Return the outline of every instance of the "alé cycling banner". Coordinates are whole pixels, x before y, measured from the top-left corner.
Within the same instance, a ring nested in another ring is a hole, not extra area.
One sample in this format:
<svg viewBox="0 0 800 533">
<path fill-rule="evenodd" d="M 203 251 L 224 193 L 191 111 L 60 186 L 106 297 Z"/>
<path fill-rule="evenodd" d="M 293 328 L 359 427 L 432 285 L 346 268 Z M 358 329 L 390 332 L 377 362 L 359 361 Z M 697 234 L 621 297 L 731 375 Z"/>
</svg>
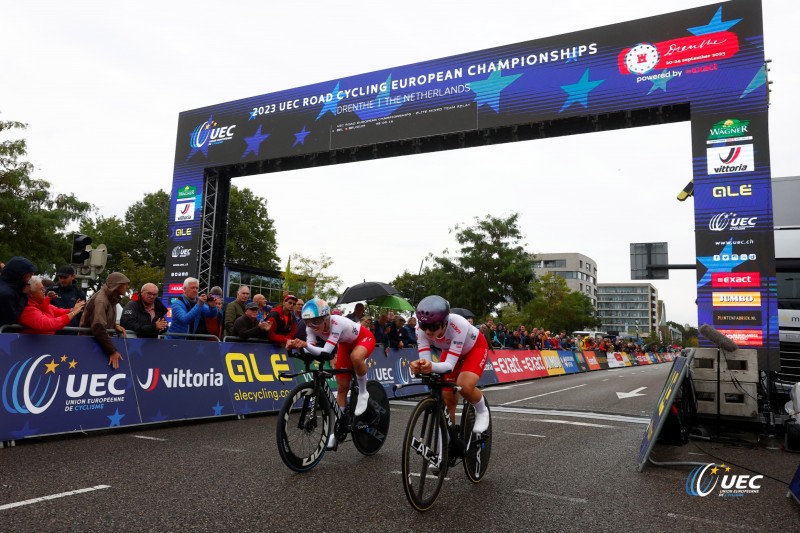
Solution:
<svg viewBox="0 0 800 533">
<path fill-rule="evenodd" d="M 170 213 L 170 241 L 166 258 L 165 293 L 179 295 L 184 278 L 198 273 L 206 168 L 229 166 L 232 175 L 264 172 L 261 161 L 291 158 L 300 165 L 304 157 L 404 141 L 455 133 L 474 134 L 494 128 L 515 127 L 514 136 L 530 139 L 540 122 L 575 117 L 599 117 L 629 111 L 632 124 L 637 113 L 651 114 L 689 103 L 694 187 L 698 320 L 723 330 L 741 346 L 778 348 L 778 330 L 768 127 L 768 97 L 761 1 L 733 0 L 672 13 L 350 76 L 182 112 L 178 121 Z"/>
</svg>

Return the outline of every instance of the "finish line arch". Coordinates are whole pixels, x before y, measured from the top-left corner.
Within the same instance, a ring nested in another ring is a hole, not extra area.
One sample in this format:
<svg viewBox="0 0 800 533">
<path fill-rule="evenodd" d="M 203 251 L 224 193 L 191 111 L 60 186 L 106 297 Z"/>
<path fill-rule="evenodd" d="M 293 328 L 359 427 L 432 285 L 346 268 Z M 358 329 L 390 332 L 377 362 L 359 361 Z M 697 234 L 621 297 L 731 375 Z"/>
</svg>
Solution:
<svg viewBox="0 0 800 533">
<path fill-rule="evenodd" d="M 764 56 L 761 2 L 748 0 L 733 1 L 373 72 L 183 112 L 179 116 L 170 210 L 170 242 L 167 250 L 165 295 L 175 297 L 187 275 L 198 275 L 204 288 L 222 276 L 230 180 L 235 177 L 442 150 L 690 120 L 694 187 L 698 323 L 712 324 L 737 339 L 738 344 L 758 348 L 761 370 L 777 370 L 778 321 L 775 278 L 768 128 L 768 89 Z"/>
</svg>

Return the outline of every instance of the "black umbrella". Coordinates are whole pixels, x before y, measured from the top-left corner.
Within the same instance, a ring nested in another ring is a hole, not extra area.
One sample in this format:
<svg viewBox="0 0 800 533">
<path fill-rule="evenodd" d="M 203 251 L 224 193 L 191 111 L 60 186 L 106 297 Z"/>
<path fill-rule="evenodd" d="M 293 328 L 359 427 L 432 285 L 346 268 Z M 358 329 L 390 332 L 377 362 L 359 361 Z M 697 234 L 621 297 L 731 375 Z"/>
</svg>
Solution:
<svg viewBox="0 0 800 533">
<path fill-rule="evenodd" d="M 400 294 L 395 288 L 388 284 L 380 282 L 365 282 L 347 288 L 338 299 L 335 305 L 368 300 L 381 296 Z"/>
<path fill-rule="evenodd" d="M 457 314 L 467 319 L 472 318 L 474 319 L 475 317 L 474 313 L 464 308 L 451 308 L 451 313 Z"/>
</svg>

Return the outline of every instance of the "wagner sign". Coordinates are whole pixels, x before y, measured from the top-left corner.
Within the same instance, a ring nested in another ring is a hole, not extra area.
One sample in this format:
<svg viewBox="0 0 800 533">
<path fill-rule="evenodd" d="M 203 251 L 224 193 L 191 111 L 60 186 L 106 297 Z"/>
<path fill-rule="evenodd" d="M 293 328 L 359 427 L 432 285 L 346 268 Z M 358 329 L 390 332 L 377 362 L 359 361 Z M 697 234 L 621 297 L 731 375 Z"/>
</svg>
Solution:
<svg viewBox="0 0 800 533">
<path fill-rule="evenodd" d="M 763 319 L 758 328 L 765 347 L 777 348 L 777 304 L 773 293 L 775 285 L 766 78 L 760 1 L 735 0 L 714 5 L 378 71 L 183 112 L 179 116 L 173 181 L 166 284 L 181 283 L 183 278 L 169 273 L 205 273 L 207 265 L 199 259 L 211 257 L 212 228 L 204 224 L 205 169 L 213 167 L 260 173 L 264 168 L 249 163 L 293 157 L 299 167 L 303 156 L 326 154 L 344 148 L 355 148 L 461 132 L 478 132 L 590 115 L 602 123 L 605 114 L 689 104 L 691 117 L 699 323 L 712 323 L 717 304 L 724 302 L 724 311 L 736 311 L 738 302 L 716 295 L 739 287 L 720 288 L 711 283 L 715 276 L 746 272 L 759 283 L 748 291 L 760 297 L 747 300 L 746 311 L 759 310 Z M 172 257 L 175 248 L 192 251 L 188 256 Z"/>
</svg>

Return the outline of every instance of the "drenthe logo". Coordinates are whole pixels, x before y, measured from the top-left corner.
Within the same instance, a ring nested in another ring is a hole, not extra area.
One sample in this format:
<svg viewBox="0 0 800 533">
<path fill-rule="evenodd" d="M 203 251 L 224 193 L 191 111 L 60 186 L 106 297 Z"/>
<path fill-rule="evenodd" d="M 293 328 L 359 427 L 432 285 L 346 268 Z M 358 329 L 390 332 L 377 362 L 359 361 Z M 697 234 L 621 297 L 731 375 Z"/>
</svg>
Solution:
<svg viewBox="0 0 800 533">
<path fill-rule="evenodd" d="M 744 475 L 730 474 L 731 466 L 710 464 L 697 466 L 689 473 L 685 485 L 686 493 L 691 496 L 704 497 L 711 495 L 719 484 L 718 497 L 741 497 L 745 495 L 758 493 L 761 487 L 760 483 L 764 475 Z"/>
</svg>

